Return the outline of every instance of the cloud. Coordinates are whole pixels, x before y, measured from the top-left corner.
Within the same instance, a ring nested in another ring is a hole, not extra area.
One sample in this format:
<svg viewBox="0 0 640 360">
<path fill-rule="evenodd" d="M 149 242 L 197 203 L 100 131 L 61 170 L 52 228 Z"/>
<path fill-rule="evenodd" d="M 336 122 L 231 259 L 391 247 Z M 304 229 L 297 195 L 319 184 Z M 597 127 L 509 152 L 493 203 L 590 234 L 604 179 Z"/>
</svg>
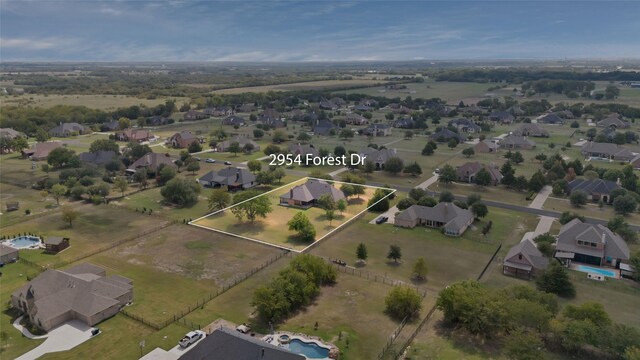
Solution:
<svg viewBox="0 0 640 360">
<path fill-rule="evenodd" d="M 51 49 L 73 45 L 77 40 L 53 37 L 51 38 L 32 39 L 28 38 L 0 38 L 0 48 L 25 50 L 32 51 Z"/>
<path fill-rule="evenodd" d="M 121 10 L 110 7 L 101 7 L 99 11 L 100 13 L 113 16 L 119 16 L 125 13 Z"/>
</svg>

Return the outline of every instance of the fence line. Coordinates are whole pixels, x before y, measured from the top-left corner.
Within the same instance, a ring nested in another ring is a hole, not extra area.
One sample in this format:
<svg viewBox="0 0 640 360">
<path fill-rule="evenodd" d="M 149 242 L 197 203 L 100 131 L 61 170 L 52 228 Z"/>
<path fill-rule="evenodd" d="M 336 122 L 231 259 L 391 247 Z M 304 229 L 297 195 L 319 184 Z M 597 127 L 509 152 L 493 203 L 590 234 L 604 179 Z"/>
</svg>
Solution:
<svg viewBox="0 0 640 360">
<path fill-rule="evenodd" d="M 476 281 L 479 281 L 485 273 L 488 268 L 491 264 L 495 258 L 495 257 L 502 247 L 502 243 L 500 243 L 494 252 L 492 256 L 487 263 L 477 278 Z"/>
</svg>

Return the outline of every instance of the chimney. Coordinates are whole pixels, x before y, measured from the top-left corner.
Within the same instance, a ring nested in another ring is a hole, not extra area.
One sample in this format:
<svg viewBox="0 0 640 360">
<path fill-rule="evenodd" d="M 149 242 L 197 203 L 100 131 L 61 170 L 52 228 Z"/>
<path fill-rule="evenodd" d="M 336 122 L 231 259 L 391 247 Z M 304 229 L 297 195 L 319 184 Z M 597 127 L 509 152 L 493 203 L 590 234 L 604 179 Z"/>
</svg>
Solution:
<svg viewBox="0 0 640 360">
<path fill-rule="evenodd" d="M 236 169 L 236 177 L 235 181 L 238 181 L 240 176 L 240 169 Z"/>
<path fill-rule="evenodd" d="M 290 189 L 290 198 L 293 199 L 293 189 Z"/>
<path fill-rule="evenodd" d="M 621 186 L 621 181 L 619 177 L 618 177 L 616 181 L 616 184 L 619 186 Z"/>
<path fill-rule="evenodd" d="M 606 235 L 604 231 L 602 234 L 602 239 L 601 243 L 604 244 L 606 243 L 605 236 L 606 238 Z"/>
</svg>

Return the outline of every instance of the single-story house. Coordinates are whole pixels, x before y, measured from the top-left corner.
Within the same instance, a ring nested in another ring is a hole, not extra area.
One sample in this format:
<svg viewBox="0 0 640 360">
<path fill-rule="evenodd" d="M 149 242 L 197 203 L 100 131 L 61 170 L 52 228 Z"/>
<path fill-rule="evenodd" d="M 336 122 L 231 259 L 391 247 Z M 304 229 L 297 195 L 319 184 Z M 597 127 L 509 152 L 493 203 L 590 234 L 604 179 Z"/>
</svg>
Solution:
<svg viewBox="0 0 640 360">
<path fill-rule="evenodd" d="M 95 152 L 88 152 L 80 153 L 79 156 L 80 161 L 84 163 L 93 165 L 98 166 L 103 166 L 115 159 L 117 159 L 117 155 L 114 151 L 108 150 L 110 151 L 100 150 Z"/>
<path fill-rule="evenodd" d="M 369 123 L 369 120 L 363 116 L 359 114 L 355 113 L 348 113 L 345 118 L 346 123 L 354 125 L 365 125 Z"/>
<path fill-rule="evenodd" d="M 514 116 L 510 113 L 506 111 L 497 111 L 489 114 L 488 118 L 492 121 L 498 122 L 502 124 L 511 124 L 515 120 Z"/>
<path fill-rule="evenodd" d="M 635 156 L 632 152 L 627 149 L 616 144 L 610 143 L 600 143 L 591 141 L 582 146 L 581 152 L 583 155 L 587 158 L 593 157 L 619 161 L 627 162 L 632 160 Z"/>
<path fill-rule="evenodd" d="M 104 132 L 112 131 L 116 131 L 119 130 L 120 126 L 120 124 L 118 120 L 111 120 L 113 121 L 106 122 L 100 125 L 100 130 Z"/>
<path fill-rule="evenodd" d="M 457 119 L 448 121 L 448 126 L 452 126 L 456 128 L 458 132 L 465 133 L 476 133 L 481 132 L 481 127 L 476 124 L 472 120 L 465 118 L 461 118 Z"/>
<path fill-rule="evenodd" d="M 362 104 L 358 104 L 353 106 L 353 110 L 363 112 L 367 112 L 372 110 L 373 108 L 370 106 Z"/>
<path fill-rule="evenodd" d="M 330 101 L 326 100 L 322 100 L 319 104 L 319 108 L 325 110 L 331 110 L 333 111 L 338 109 L 339 107 L 338 105 Z"/>
<path fill-rule="evenodd" d="M 625 129 L 630 127 L 630 126 L 629 122 L 622 119 L 621 115 L 617 114 L 614 113 L 601 120 L 596 123 L 598 127 L 607 127 L 617 129 Z"/>
<path fill-rule="evenodd" d="M 558 125 L 563 125 L 566 121 L 555 113 L 549 113 L 539 117 L 536 119 L 537 123 L 543 124 Z"/>
<path fill-rule="evenodd" d="M 518 149 L 529 150 L 535 148 L 536 144 L 535 142 L 529 139 L 525 136 L 510 135 L 499 141 L 499 147 L 506 149 Z"/>
<path fill-rule="evenodd" d="M 640 169 L 640 155 L 638 155 L 631 160 L 630 159 L 630 163 L 633 167 L 636 170 Z"/>
<path fill-rule="evenodd" d="M 377 136 L 387 136 L 391 135 L 391 128 L 389 125 L 383 124 L 372 124 L 370 125 L 364 129 L 362 131 L 364 135 Z"/>
<path fill-rule="evenodd" d="M 525 277 L 529 279 L 538 275 L 544 271 L 550 262 L 537 248 L 531 239 L 525 239 L 514 246 L 509 250 L 503 261 L 503 274 L 519 277 Z"/>
<path fill-rule="evenodd" d="M 441 128 L 441 129 L 435 132 L 430 135 L 430 139 L 431 139 L 438 142 L 447 142 L 451 140 L 451 139 L 455 139 L 459 142 L 463 142 L 467 139 L 465 137 L 457 133 L 446 128 Z"/>
<path fill-rule="evenodd" d="M 289 153 L 295 156 L 300 155 L 303 162 L 303 164 L 305 160 L 308 153 L 310 156 L 315 157 L 319 154 L 318 150 L 311 144 L 290 144 L 288 147 L 288 153 Z"/>
<path fill-rule="evenodd" d="M 62 142 L 43 142 L 41 143 L 36 143 L 29 149 L 22 150 L 22 156 L 30 159 L 35 161 L 39 161 L 46 160 L 50 152 L 55 149 L 62 147 Z"/>
<path fill-rule="evenodd" d="M 345 199 L 344 193 L 340 190 L 336 188 L 331 184 L 322 180 L 310 179 L 304 184 L 295 186 L 284 194 L 280 196 L 280 205 L 291 206 L 304 208 L 308 208 L 317 204 L 318 199 L 324 195 L 328 195 L 336 202 Z"/>
<path fill-rule="evenodd" d="M 255 175 L 246 169 L 233 167 L 229 167 L 216 171 L 210 171 L 198 179 L 198 181 L 202 186 L 214 188 L 226 186 L 228 191 L 231 191 L 247 189 L 253 187 L 257 184 Z"/>
<path fill-rule="evenodd" d="M 436 206 L 432 207 L 417 205 L 413 205 L 399 213 L 395 215 L 394 225 L 409 228 L 413 228 L 419 225 L 434 228 L 442 228 L 445 235 L 452 236 L 461 236 L 464 232 L 474 221 L 474 216 L 471 211 L 461 208 L 452 203 L 444 202 L 440 202 Z"/>
<path fill-rule="evenodd" d="M 6 137 L 10 139 L 14 139 L 18 137 L 22 137 L 26 138 L 26 135 L 11 128 L 0 128 L 0 137 Z"/>
<path fill-rule="evenodd" d="M 246 122 L 244 118 L 240 116 L 235 115 L 231 115 L 223 119 L 223 125 L 238 126 L 243 126 Z"/>
<path fill-rule="evenodd" d="M 48 269 L 26 284 L 11 294 L 11 302 L 13 307 L 23 313 L 33 325 L 43 330 L 48 331 L 65 322 L 76 319 L 81 321 L 89 326 L 93 326 L 102 321 L 117 314 L 121 308 L 133 300 L 133 287 L 131 279 L 116 275 L 106 276 L 106 271 L 102 268 L 88 263 L 84 263 L 68 269 L 62 270 Z"/>
<path fill-rule="evenodd" d="M 51 253 L 57 253 L 69 247 L 70 245 L 69 238 L 63 237 L 46 237 L 43 242 L 45 246 L 45 251 Z"/>
<path fill-rule="evenodd" d="M 128 167 L 126 171 L 130 174 L 135 174 L 135 172 L 142 168 L 146 168 L 148 172 L 149 171 L 155 173 L 161 165 L 177 168 L 172 158 L 168 154 L 152 153 L 152 152 L 146 154 L 137 160 Z"/>
<path fill-rule="evenodd" d="M 585 179 L 573 179 L 567 186 L 567 193 L 571 194 L 574 191 L 583 191 L 589 195 L 594 202 L 601 200 L 605 203 L 612 203 L 611 192 L 614 190 L 622 188 L 617 182 L 600 179 L 589 180 Z"/>
<path fill-rule="evenodd" d="M 153 136 L 149 130 L 145 129 L 137 129 L 129 128 L 122 131 L 117 132 L 115 136 L 117 140 L 121 141 L 132 142 L 136 142 L 141 143 L 139 142 L 149 141 Z"/>
<path fill-rule="evenodd" d="M 282 128 L 286 127 L 286 124 L 284 120 L 268 115 L 261 115 L 258 119 L 258 121 L 267 126 L 271 128 L 276 128 L 274 129 Z"/>
<path fill-rule="evenodd" d="M 497 142 L 489 139 L 485 139 L 485 140 L 478 142 L 474 147 L 474 151 L 477 153 L 493 153 L 498 152 L 499 148 L 499 146 Z"/>
<path fill-rule="evenodd" d="M 337 132 L 340 128 L 331 122 L 332 121 L 326 120 L 316 120 L 312 128 L 313 133 L 316 135 L 325 136 L 330 134 L 332 130 L 333 130 Z"/>
<path fill-rule="evenodd" d="M 190 110 L 186 112 L 185 112 L 182 118 L 186 121 L 190 121 L 206 119 L 210 116 L 204 112 L 200 112 L 195 110 Z"/>
<path fill-rule="evenodd" d="M 238 110 L 239 112 L 248 113 L 252 112 L 256 110 L 256 108 L 255 104 L 251 103 L 245 103 L 238 107 Z"/>
<path fill-rule="evenodd" d="M 234 110 L 230 107 L 223 106 L 221 107 L 209 107 L 204 109 L 203 112 L 208 115 L 216 117 L 229 116 L 234 114 Z"/>
<path fill-rule="evenodd" d="M 272 345 L 259 339 L 222 326 L 196 344 L 189 351 L 181 352 L 180 360 L 232 359 L 241 360 L 305 360 L 306 357 L 277 346 Z"/>
<path fill-rule="evenodd" d="M 193 142 L 198 143 L 201 141 L 194 135 L 190 131 L 184 130 L 173 135 L 167 140 L 170 145 L 175 148 L 188 148 Z"/>
<path fill-rule="evenodd" d="M 231 139 L 229 139 L 217 144 L 216 151 L 221 152 L 226 152 L 230 145 L 237 141 L 242 151 L 247 144 L 252 144 L 253 148 L 251 152 L 259 151 L 260 147 L 258 143 L 247 137 L 238 136 Z"/>
<path fill-rule="evenodd" d="M 370 147 L 366 147 L 359 152 L 360 156 L 365 158 L 364 162 L 370 162 L 374 164 L 376 170 L 382 170 L 387 160 L 392 157 L 397 157 L 396 149 L 377 149 Z"/>
<path fill-rule="evenodd" d="M 513 135 L 520 136 L 543 137 L 549 137 L 549 132 L 546 130 L 541 128 L 539 125 L 531 123 L 525 123 L 519 127 L 519 128 L 512 132 Z"/>
<path fill-rule="evenodd" d="M 415 125 L 415 121 L 412 118 L 408 117 L 404 117 L 394 121 L 393 126 L 396 128 L 412 129 Z"/>
<path fill-rule="evenodd" d="M 459 182 L 474 183 L 475 181 L 475 177 L 481 169 L 485 169 L 489 173 L 491 180 L 491 185 L 496 185 L 500 183 L 502 176 L 498 169 L 495 166 L 482 164 L 478 162 L 468 162 L 456 168 L 456 172 L 457 178 Z"/>
<path fill-rule="evenodd" d="M 82 135 L 86 132 L 86 128 L 84 126 L 74 122 L 69 123 L 62 123 L 48 131 L 51 137 L 68 137 L 74 134 Z"/>
<path fill-rule="evenodd" d="M 2 244 L 0 244 L 0 263 L 5 264 L 17 261 L 19 258 L 19 250 L 14 248 L 13 247 Z"/>
<path fill-rule="evenodd" d="M 600 224 L 592 224 L 584 223 L 578 219 L 574 219 L 561 227 L 560 231 L 557 237 L 556 251 L 554 256 L 562 261 L 570 263 L 572 261 L 599 266 L 609 266 L 615 268 L 619 268 L 620 264 L 629 260 L 630 256 L 630 251 L 625 241 L 619 236 L 606 227 Z"/>
</svg>

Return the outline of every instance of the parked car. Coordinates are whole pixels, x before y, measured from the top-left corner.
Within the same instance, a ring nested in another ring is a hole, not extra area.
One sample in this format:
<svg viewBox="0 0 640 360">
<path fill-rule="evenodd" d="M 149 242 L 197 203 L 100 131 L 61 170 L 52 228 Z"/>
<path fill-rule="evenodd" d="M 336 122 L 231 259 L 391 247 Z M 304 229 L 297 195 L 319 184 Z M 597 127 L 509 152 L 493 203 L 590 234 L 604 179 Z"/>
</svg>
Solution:
<svg viewBox="0 0 640 360">
<path fill-rule="evenodd" d="M 435 174 L 440 174 L 440 169 L 438 168 L 437 167 L 434 171 Z"/>
<path fill-rule="evenodd" d="M 224 164 L 227 165 L 231 165 L 233 164 L 229 161 L 225 161 Z"/>
<path fill-rule="evenodd" d="M 194 159 L 198 160 L 196 161 L 201 161 L 201 158 L 199 157 L 194 157 Z"/>
<path fill-rule="evenodd" d="M 208 158 L 204 161 L 207 163 L 214 163 L 217 161 L 214 159 Z"/>
<path fill-rule="evenodd" d="M 238 325 L 236 328 L 237 331 L 242 333 L 245 334 L 249 333 L 251 331 L 251 327 L 245 324 L 240 324 L 242 325 Z"/>
<path fill-rule="evenodd" d="M 197 330 L 196 331 L 192 331 L 186 334 L 179 342 L 179 346 L 183 348 L 185 348 L 189 346 L 197 341 L 206 335 L 203 331 Z"/>
<path fill-rule="evenodd" d="M 376 220 L 376 224 L 380 224 L 384 223 L 388 221 L 388 217 L 380 216 L 382 217 L 377 218 Z"/>
</svg>

